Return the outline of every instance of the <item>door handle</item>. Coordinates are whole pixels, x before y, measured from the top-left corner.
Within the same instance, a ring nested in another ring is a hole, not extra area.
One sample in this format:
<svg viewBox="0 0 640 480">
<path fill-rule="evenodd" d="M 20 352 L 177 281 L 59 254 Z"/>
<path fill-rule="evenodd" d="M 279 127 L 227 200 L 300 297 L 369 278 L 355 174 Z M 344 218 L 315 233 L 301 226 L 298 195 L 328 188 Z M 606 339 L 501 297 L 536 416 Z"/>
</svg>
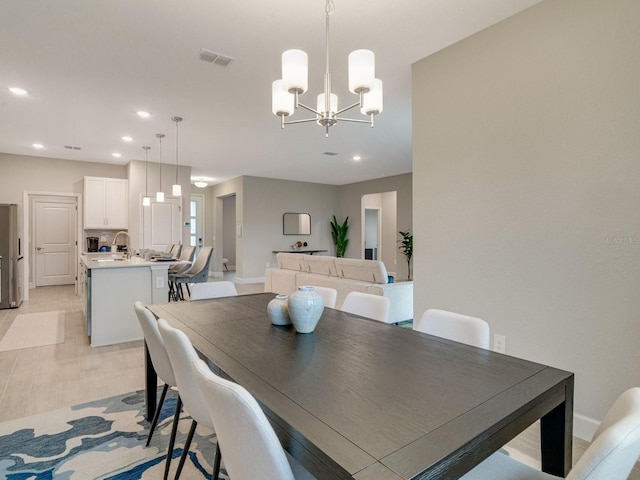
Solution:
<svg viewBox="0 0 640 480">
<path fill-rule="evenodd" d="M 36 250 L 39 251 L 43 250 L 43 248 L 41 247 L 37 247 Z"/>
</svg>

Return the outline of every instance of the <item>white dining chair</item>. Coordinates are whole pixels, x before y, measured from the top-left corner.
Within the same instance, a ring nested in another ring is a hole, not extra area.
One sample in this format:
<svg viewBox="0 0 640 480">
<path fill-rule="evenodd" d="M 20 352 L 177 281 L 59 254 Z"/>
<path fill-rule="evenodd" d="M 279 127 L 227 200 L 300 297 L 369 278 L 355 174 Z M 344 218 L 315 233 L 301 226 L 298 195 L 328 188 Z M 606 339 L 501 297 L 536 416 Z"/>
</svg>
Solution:
<svg viewBox="0 0 640 480">
<path fill-rule="evenodd" d="M 235 285 L 229 281 L 213 281 L 215 282 L 198 283 L 190 285 L 190 300 L 197 300 L 215 298 L 233 296 L 237 296 L 237 291 Z"/>
<path fill-rule="evenodd" d="M 231 480 L 257 479 L 264 480 L 303 480 L 315 478 L 294 459 L 287 455 L 267 418 L 255 399 L 244 387 L 224 379 L 212 372 L 203 360 L 198 359 L 193 362 L 192 367 L 199 385 L 204 394 L 205 401 L 216 429 L 219 446 L 225 451 L 225 467 Z"/>
<path fill-rule="evenodd" d="M 490 349 L 490 329 L 488 323 L 482 319 L 443 310 L 435 309 L 427 309 L 418 321 L 414 323 L 413 329 L 421 332 L 474 346 L 481 348 Z"/>
<path fill-rule="evenodd" d="M 158 319 L 158 326 L 168 354 L 175 376 L 185 411 L 191 416 L 192 422 L 183 450 L 183 451 L 174 480 L 178 480 L 189 452 L 189 448 L 196 428 L 198 424 L 214 431 L 214 426 L 212 421 L 200 387 L 196 380 L 191 363 L 199 358 L 188 337 L 181 331 L 172 327 L 163 319 Z M 219 474 L 221 455 L 219 446 L 215 456 L 213 470 L 213 479 L 217 479 Z M 165 472 L 165 480 L 168 474 L 168 463 Z"/>
<path fill-rule="evenodd" d="M 316 286 L 313 286 L 314 290 L 323 297 L 324 307 L 335 308 L 336 303 L 337 299 L 337 290 L 332 288 Z"/>
<path fill-rule="evenodd" d="M 566 477 L 567 480 L 626 480 L 640 455 L 640 388 L 634 387 L 624 392 L 615 402 L 599 426 L 590 445 Z M 534 469 L 502 453 L 496 453 L 461 478 L 463 480 L 551 480 L 559 478 Z"/>
<path fill-rule="evenodd" d="M 134 305 L 134 309 L 142 330 L 143 334 L 152 363 L 158 377 L 165 383 L 154 416 L 147 439 L 146 446 L 149 446 L 151 440 L 159 419 L 163 404 L 169 387 L 175 387 L 177 384 L 171 363 L 163 340 L 158 328 L 158 322 L 151 312 L 145 308 L 141 301 L 137 301 Z M 171 435 L 166 459 L 167 471 L 172 457 L 173 449 L 178 420 L 180 415 L 181 405 L 180 395 L 178 397 L 174 414 L 172 437 Z"/>
<path fill-rule="evenodd" d="M 345 312 L 376 320 L 381 322 L 388 323 L 390 307 L 390 302 L 387 297 L 359 292 L 350 292 L 346 297 L 340 309 Z"/>
</svg>

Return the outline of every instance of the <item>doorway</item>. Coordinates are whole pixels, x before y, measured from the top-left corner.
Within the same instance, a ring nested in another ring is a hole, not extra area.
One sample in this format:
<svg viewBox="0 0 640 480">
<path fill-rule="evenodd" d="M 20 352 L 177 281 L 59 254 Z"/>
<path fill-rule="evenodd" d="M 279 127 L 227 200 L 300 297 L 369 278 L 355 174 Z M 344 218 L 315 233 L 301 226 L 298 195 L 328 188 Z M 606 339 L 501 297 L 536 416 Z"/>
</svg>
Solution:
<svg viewBox="0 0 640 480">
<path fill-rule="evenodd" d="M 384 263 L 389 275 L 395 276 L 397 268 L 398 238 L 397 225 L 397 191 L 390 191 L 363 195 L 361 199 L 361 258 L 366 259 L 379 260 Z"/>
<path fill-rule="evenodd" d="M 223 271 L 234 271 L 236 268 L 236 195 L 232 195 L 222 198 L 223 210 L 223 220 L 222 251 L 223 263 L 222 267 Z M 223 262 L 226 258 L 227 262 Z"/>
<path fill-rule="evenodd" d="M 380 209 L 375 209 L 365 208 L 365 215 L 364 258 L 370 260 L 378 260 L 378 250 L 380 234 Z"/>
</svg>

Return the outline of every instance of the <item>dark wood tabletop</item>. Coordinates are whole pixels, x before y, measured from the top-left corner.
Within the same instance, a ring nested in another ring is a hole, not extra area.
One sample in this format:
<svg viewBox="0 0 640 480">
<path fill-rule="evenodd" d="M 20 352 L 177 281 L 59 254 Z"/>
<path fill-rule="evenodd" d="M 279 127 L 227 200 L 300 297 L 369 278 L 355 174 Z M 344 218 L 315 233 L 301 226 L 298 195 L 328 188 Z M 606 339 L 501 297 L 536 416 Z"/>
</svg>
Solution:
<svg viewBox="0 0 640 480">
<path fill-rule="evenodd" d="M 543 470 L 562 477 L 570 470 L 573 405 L 573 374 L 547 366 L 484 350 L 326 308 L 313 334 L 297 334 L 292 326 L 271 326 L 266 307 L 275 294 L 266 293 L 210 300 L 149 305 L 152 312 L 186 333 L 198 351 L 216 372 L 234 380 L 249 390 L 261 404 L 286 449 L 319 478 L 354 478 L 359 480 L 406 479 L 456 479 L 541 418 Z M 155 407 L 155 372 L 148 361 L 148 416 Z"/>
</svg>

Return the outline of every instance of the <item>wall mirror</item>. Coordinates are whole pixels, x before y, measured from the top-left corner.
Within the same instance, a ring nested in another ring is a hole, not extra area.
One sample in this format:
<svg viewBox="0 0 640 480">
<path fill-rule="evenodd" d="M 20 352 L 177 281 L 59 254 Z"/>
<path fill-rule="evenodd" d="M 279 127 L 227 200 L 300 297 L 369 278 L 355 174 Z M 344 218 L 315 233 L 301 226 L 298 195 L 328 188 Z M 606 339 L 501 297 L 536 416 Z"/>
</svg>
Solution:
<svg viewBox="0 0 640 480">
<path fill-rule="evenodd" d="M 309 213 L 283 213 L 283 235 L 311 235 L 311 218 Z"/>
</svg>

